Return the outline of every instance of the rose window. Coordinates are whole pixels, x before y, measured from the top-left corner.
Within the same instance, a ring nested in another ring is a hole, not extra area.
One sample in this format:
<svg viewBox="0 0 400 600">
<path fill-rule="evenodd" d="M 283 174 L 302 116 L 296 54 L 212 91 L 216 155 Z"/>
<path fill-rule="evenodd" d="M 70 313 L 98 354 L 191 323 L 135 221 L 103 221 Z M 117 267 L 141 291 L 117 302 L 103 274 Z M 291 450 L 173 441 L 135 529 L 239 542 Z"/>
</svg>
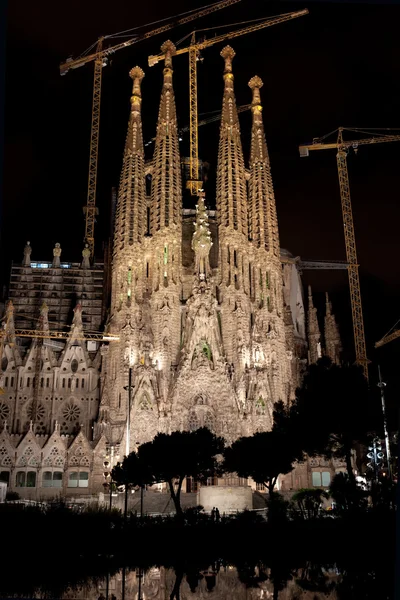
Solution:
<svg viewBox="0 0 400 600">
<path fill-rule="evenodd" d="M 7 404 L 3 403 L 0 403 L 0 422 L 8 419 L 10 412 L 10 410 Z"/>
<path fill-rule="evenodd" d="M 44 418 L 45 414 L 45 410 L 44 405 L 40 404 L 37 406 L 36 413 L 36 420 L 40 421 L 40 420 Z M 31 403 L 27 409 L 27 414 L 29 419 L 32 419 L 33 411 L 33 403 Z"/>
<path fill-rule="evenodd" d="M 78 406 L 71 402 L 67 404 L 63 410 L 63 415 L 64 419 L 71 422 L 76 420 L 78 419 L 80 414 L 80 410 Z"/>
</svg>

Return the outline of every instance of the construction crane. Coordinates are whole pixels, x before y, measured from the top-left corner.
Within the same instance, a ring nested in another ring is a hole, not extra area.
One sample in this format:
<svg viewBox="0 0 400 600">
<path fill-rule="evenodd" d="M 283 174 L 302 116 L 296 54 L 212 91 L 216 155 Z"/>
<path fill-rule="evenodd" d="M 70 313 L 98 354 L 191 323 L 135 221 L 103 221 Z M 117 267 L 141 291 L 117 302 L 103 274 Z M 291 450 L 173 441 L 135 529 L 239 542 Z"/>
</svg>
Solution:
<svg viewBox="0 0 400 600">
<path fill-rule="evenodd" d="M 300 157 L 308 157 L 310 151 L 333 149 L 337 149 L 337 163 L 343 219 L 346 254 L 347 261 L 354 336 L 356 359 L 356 363 L 362 367 L 365 376 L 368 380 L 368 361 L 366 351 L 365 337 L 362 307 L 357 255 L 350 192 L 347 162 L 347 155 L 351 147 L 356 153 L 360 145 L 370 145 L 378 143 L 400 141 L 400 135 L 389 134 L 390 129 L 381 130 L 371 129 L 340 128 L 320 138 L 315 138 L 311 144 L 299 146 Z M 349 131 L 359 134 L 367 134 L 372 137 L 347 141 L 343 139 L 343 131 Z M 326 138 L 338 132 L 336 142 L 325 142 Z"/>
<path fill-rule="evenodd" d="M 202 187 L 202 183 L 199 179 L 198 129 L 197 88 L 197 62 L 199 58 L 200 51 L 213 45 L 222 42 L 275 25 L 289 21 L 307 14 L 309 10 L 305 9 L 300 11 L 283 14 L 276 17 L 271 17 L 243 28 L 199 42 L 195 42 L 195 32 L 192 33 L 190 45 L 186 47 L 177 49 L 176 55 L 187 53 L 189 54 L 189 83 L 190 141 L 190 172 L 187 186 L 193 196 L 197 196 L 198 190 Z M 148 60 L 149 66 L 153 66 L 165 58 L 164 54 L 150 56 Z"/>
<path fill-rule="evenodd" d="M 150 31 L 109 47 L 103 48 L 105 40 L 113 37 L 112 35 L 99 37 L 95 52 L 75 59 L 68 59 L 60 65 L 60 74 L 64 75 L 72 69 L 76 69 L 94 61 L 94 70 L 91 129 L 89 161 L 87 200 L 84 210 L 85 216 L 85 241 L 88 245 L 93 259 L 94 253 L 94 236 L 95 218 L 98 211 L 96 207 L 96 195 L 100 116 L 100 112 L 102 85 L 102 69 L 107 65 L 109 56 L 120 50 L 189 22 L 217 11 L 239 2 L 241 0 L 223 0 L 195 12 L 191 11 L 184 16 Z"/>
<path fill-rule="evenodd" d="M 377 348 L 381 347 L 399 337 L 400 337 L 400 328 L 396 330 L 388 333 L 380 340 L 375 343 L 375 348 Z"/>
</svg>

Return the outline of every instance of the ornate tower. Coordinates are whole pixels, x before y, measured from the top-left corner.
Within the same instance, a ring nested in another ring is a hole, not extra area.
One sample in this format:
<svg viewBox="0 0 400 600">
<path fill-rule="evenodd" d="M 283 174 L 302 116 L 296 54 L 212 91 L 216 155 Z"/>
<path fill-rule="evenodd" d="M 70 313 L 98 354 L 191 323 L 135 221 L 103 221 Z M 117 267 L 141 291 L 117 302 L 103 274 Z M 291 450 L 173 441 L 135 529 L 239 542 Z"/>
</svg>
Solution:
<svg viewBox="0 0 400 600">
<path fill-rule="evenodd" d="M 335 317 L 332 313 L 332 306 L 327 293 L 326 294 L 326 309 L 324 326 L 325 348 L 325 353 L 331 359 L 333 363 L 340 364 L 340 354 L 342 350 L 341 340 L 339 330 L 336 322 Z"/>
<path fill-rule="evenodd" d="M 276 206 L 268 152 L 263 125 L 260 92 L 263 82 L 257 75 L 249 81 L 249 86 L 252 91 L 252 119 L 249 190 L 249 233 L 252 249 L 249 266 L 253 312 L 252 318 L 251 359 L 257 389 L 253 399 L 254 428 L 265 428 L 271 418 L 273 403 L 279 400 L 287 401 L 293 395 L 295 387 L 293 363 L 293 332 L 288 323 L 291 316 L 283 307 L 283 283 Z M 269 409 L 262 415 L 263 405 Z"/>
<path fill-rule="evenodd" d="M 308 310 L 307 329 L 309 349 L 309 364 L 315 363 L 321 356 L 321 338 L 317 314 L 317 309 L 314 307 L 313 302 L 311 286 L 308 286 Z"/>
<path fill-rule="evenodd" d="M 181 273 L 182 197 L 181 170 L 175 101 L 172 80 L 172 57 L 176 50 L 174 44 L 169 40 L 160 47 L 165 56 L 165 62 L 153 162 L 151 202 L 152 265 L 146 267 L 151 271 L 152 287 L 152 296 L 151 300 L 154 341 L 154 354 L 159 370 L 163 371 L 164 379 L 169 377 L 170 367 L 177 364 L 179 354 L 181 322 L 180 295 Z M 166 387 L 164 393 L 166 401 Z"/>
<path fill-rule="evenodd" d="M 141 82 L 145 74 L 138 66 L 130 70 L 130 76 L 133 80 L 133 90 L 131 100 L 131 108 L 123 160 L 116 215 L 113 250 L 111 308 L 108 330 L 119 335 L 120 341 L 102 350 L 103 360 L 101 383 L 101 401 L 100 412 L 101 430 L 106 429 L 109 442 L 121 442 L 126 428 L 128 404 L 128 394 L 127 390 L 129 369 L 139 360 L 139 337 L 140 317 L 145 287 L 146 275 L 144 267 L 144 239 L 146 210 L 144 160 L 141 114 Z"/>
<path fill-rule="evenodd" d="M 249 363 L 250 325 L 250 295 L 248 253 L 249 246 L 248 237 L 248 225 L 246 176 L 240 132 L 233 82 L 232 63 L 235 53 L 229 45 L 220 52 L 225 62 L 224 75 L 224 88 L 221 121 L 218 160 L 216 201 L 218 220 L 219 252 L 219 290 L 220 296 L 222 332 L 224 347 L 228 362 L 235 368 L 236 376 L 244 372 L 245 365 Z"/>
</svg>

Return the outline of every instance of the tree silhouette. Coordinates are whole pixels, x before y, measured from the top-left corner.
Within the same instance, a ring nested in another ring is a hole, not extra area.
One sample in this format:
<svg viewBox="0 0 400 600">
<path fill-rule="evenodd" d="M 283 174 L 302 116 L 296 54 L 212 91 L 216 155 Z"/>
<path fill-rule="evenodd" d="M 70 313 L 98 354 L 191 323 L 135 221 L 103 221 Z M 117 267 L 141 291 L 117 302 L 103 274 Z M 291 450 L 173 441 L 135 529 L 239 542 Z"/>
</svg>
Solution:
<svg viewBox="0 0 400 600">
<path fill-rule="evenodd" d="M 359 366 L 338 366 L 332 363 L 329 358 L 324 357 L 310 367 L 304 378 L 302 387 L 297 390 L 295 400 L 289 408 L 280 403 L 276 404 L 274 415 L 274 428 L 287 433 L 300 454 L 305 453 L 310 456 L 321 455 L 345 459 L 351 485 L 356 485 L 352 462 L 352 451 L 356 443 L 365 441 L 367 435 L 376 425 L 376 411 L 372 404 L 367 382 Z"/>
<path fill-rule="evenodd" d="M 291 471 L 293 467 L 293 463 L 296 458 L 293 447 L 288 436 L 282 430 L 273 430 L 269 432 L 257 433 L 250 437 L 243 437 L 234 442 L 231 447 L 226 448 L 224 454 L 224 462 L 223 467 L 225 472 L 237 473 L 239 477 L 250 477 L 257 483 L 264 484 L 270 495 L 273 493 L 279 474 L 285 474 Z"/>
<path fill-rule="evenodd" d="M 219 472 L 218 455 L 222 455 L 224 448 L 224 442 L 222 438 L 217 437 L 206 428 L 201 428 L 193 432 L 184 432 L 176 431 L 168 435 L 160 432 L 152 441 L 140 446 L 138 452 L 139 460 L 148 466 L 154 482 L 164 482 L 168 484 L 172 499 L 174 503 L 177 515 L 182 516 L 181 500 L 180 502 L 182 484 L 185 478 L 190 476 L 199 481 L 203 481 Z"/>
</svg>

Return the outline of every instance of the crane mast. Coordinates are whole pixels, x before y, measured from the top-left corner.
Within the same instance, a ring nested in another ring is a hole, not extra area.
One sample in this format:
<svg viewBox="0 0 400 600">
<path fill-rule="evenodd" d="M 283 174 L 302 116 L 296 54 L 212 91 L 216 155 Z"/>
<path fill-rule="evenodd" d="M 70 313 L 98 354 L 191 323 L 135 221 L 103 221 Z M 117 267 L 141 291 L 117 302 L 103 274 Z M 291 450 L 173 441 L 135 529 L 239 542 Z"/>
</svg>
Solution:
<svg viewBox="0 0 400 600">
<path fill-rule="evenodd" d="M 189 54 L 189 99 L 190 121 L 190 150 L 189 155 L 190 159 L 189 170 L 190 174 L 187 186 L 193 196 L 197 196 L 202 183 L 199 179 L 198 129 L 197 86 L 197 62 L 200 51 L 216 44 L 222 42 L 275 25 L 289 21 L 307 14 L 309 10 L 306 9 L 294 12 L 282 14 L 276 17 L 271 17 L 249 26 L 217 36 L 201 42 L 195 42 L 195 32 L 193 32 L 190 45 L 188 47 L 176 49 L 176 55 L 187 53 Z M 164 54 L 149 56 L 148 61 L 149 66 L 153 66 L 165 58 Z"/>
<path fill-rule="evenodd" d="M 85 240 L 90 250 L 92 260 L 94 256 L 95 241 L 94 237 L 95 219 L 97 213 L 96 202 L 97 172 L 100 123 L 100 112 L 102 85 L 102 69 L 107 63 L 107 57 L 117 51 L 164 32 L 239 2 L 241 0 L 223 0 L 215 4 L 185 16 L 181 18 L 123 42 L 107 48 L 103 49 L 104 37 L 100 37 L 97 43 L 96 52 L 73 60 L 70 59 L 60 65 L 60 74 L 65 75 L 69 70 L 81 67 L 90 62 L 94 62 L 94 73 L 91 130 L 90 142 L 87 204 L 84 208 L 85 220 Z"/>
<path fill-rule="evenodd" d="M 367 357 L 359 275 L 354 226 L 351 201 L 347 162 L 348 151 L 352 147 L 356 152 L 359 145 L 368 145 L 378 143 L 400 141 L 400 135 L 394 135 L 385 133 L 378 135 L 375 129 L 372 137 L 348 141 L 343 140 L 343 131 L 347 130 L 359 133 L 369 133 L 368 131 L 359 129 L 348 129 L 339 127 L 337 141 L 333 143 L 323 142 L 330 134 L 320 139 L 316 138 L 312 144 L 299 146 L 300 156 L 305 157 L 309 155 L 309 151 L 316 150 L 337 149 L 337 165 L 342 211 L 349 283 L 356 361 L 362 368 L 365 376 L 368 380 L 368 361 Z"/>
</svg>

